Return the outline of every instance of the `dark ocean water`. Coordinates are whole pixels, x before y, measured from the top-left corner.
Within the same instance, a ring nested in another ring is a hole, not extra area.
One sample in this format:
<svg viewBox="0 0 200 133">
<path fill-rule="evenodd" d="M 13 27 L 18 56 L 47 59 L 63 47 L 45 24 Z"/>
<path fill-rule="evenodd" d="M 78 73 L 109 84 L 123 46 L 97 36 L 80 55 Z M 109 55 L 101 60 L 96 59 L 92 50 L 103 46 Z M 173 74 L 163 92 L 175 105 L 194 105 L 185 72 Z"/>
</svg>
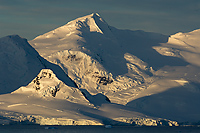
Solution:
<svg viewBox="0 0 200 133">
<path fill-rule="evenodd" d="M 4 125 L 0 126 L 0 133 L 200 133 L 200 127 L 143 127 L 125 126 L 113 126 L 110 128 L 106 128 L 103 126 L 48 126 L 30 125 Z"/>
</svg>

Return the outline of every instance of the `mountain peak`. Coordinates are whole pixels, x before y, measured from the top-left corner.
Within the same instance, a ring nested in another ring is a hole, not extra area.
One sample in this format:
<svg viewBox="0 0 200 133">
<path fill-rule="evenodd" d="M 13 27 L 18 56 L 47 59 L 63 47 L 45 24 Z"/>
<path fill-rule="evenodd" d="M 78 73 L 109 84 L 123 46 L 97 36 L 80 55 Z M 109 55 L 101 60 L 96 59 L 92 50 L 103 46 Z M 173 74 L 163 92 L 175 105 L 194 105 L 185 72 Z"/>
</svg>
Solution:
<svg viewBox="0 0 200 133">
<path fill-rule="evenodd" d="M 85 19 L 83 18 L 88 18 L 101 17 L 100 14 L 95 12 L 96 13 L 91 13 L 91 14 L 80 17 L 74 20 Z"/>
<path fill-rule="evenodd" d="M 200 37 L 199 39 L 200 33 L 200 29 L 197 29 L 190 32 L 186 33 L 179 32 L 175 34 L 170 36 L 168 40 L 168 43 L 173 44 L 175 44 L 181 46 L 194 47 L 192 48 L 196 47 L 200 47 L 199 46 Z"/>
<path fill-rule="evenodd" d="M 98 13 L 92 13 L 93 16 L 99 16 L 100 18 L 100 14 Z"/>
<path fill-rule="evenodd" d="M 67 23 L 70 23 L 76 21 L 83 21 L 87 19 L 99 19 L 103 20 L 103 19 L 100 15 L 99 13 L 91 13 L 91 14 L 83 16 L 69 22 Z"/>
<path fill-rule="evenodd" d="M 13 38 L 21 38 L 19 35 L 15 34 L 13 35 L 9 35 L 6 37 Z"/>
<path fill-rule="evenodd" d="M 48 69 L 42 69 L 35 79 L 30 83 L 29 84 L 27 87 L 22 87 L 15 91 L 15 93 L 18 92 L 24 92 L 29 91 L 41 93 L 44 96 L 50 96 L 50 95 L 54 97 L 55 97 L 55 96 L 57 92 L 60 88 L 59 87 L 63 84 L 62 81 L 59 80 L 53 72 L 52 70 Z"/>
<path fill-rule="evenodd" d="M 104 19 L 101 17 L 99 13 L 92 13 L 91 15 L 93 19 L 97 20 L 98 19 L 103 22 L 106 23 Z"/>
<path fill-rule="evenodd" d="M 2 40 L 6 41 L 4 40 L 11 41 L 22 41 L 27 40 L 23 38 L 18 35 L 10 35 L 6 36 L 0 39 Z"/>
<path fill-rule="evenodd" d="M 109 37 L 113 38 L 112 34 L 109 28 L 109 26 L 103 18 L 97 13 L 94 13 L 87 15 L 76 19 L 71 21 L 66 24 L 51 31 L 37 37 L 32 41 L 30 42 L 37 43 L 37 41 L 44 40 L 45 38 L 45 43 L 49 41 L 56 40 L 64 41 L 68 38 L 72 37 L 75 40 L 80 40 L 80 35 L 87 34 L 91 33 L 89 32 L 94 32 L 98 33 L 103 34 L 107 37 Z"/>
<path fill-rule="evenodd" d="M 107 30 L 109 30 L 108 27 L 108 25 L 104 19 L 97 13 L 92 13 L 92 14 L 81 17 L 69 22 L 69 23 L 66 24 L 69 25 L 74 25 L 83 31 L 98 32 L 102 34 L 105 34 L 103 33 Z"/>
</svg>

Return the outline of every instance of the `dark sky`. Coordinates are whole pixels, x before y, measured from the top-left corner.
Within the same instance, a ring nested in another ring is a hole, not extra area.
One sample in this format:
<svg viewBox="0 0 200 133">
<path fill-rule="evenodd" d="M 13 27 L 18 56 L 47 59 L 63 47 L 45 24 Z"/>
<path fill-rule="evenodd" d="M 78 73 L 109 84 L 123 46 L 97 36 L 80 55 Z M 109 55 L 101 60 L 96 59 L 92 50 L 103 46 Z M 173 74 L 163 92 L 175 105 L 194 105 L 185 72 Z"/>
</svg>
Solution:
<svg viewBox="0 0 200 133">
<path fill-rule="evenodd" d="M 67 23 L 67 22 L 82 16 L 90 14 L 94 12 L 98 12 L 105 21 L 110 25 L 120 29 L 143 30 L 145 31 L 156 32 L 168 35 L 173 34 L 180 31 L 187 32 L 200 28 L 200 0 L 0 0 L 0 37 L 12 34 L 17 34 L 21 36 L 30 40 L 39 35 L 49 31 Z"/>
</svg>

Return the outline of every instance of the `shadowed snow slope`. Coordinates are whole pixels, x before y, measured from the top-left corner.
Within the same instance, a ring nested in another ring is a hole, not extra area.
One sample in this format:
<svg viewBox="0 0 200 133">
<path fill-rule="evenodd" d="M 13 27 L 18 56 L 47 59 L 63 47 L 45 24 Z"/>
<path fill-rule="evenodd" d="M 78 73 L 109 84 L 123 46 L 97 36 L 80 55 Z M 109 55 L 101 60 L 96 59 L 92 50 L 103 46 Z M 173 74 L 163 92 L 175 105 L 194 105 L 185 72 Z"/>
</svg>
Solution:
<svg viewBox="0 0 200 133">
<path fill-rule="evenodd" d="M 26 40 L 22 38 L 17 35 L 12 35 L 14 36 L 9 36 L 1 38 L 0 39 L 0 66 L 0 74 L 1 72 L 0 80 L 0 93 L 6 93 L 11 92 L 15 90 L 21 86 L 24 85 L 28 84 L 39 72 L 44 66 L 40 61 L 38 57 L 39 55 L 35 50 L 35 49 L 30 46 Z"/>
<path fill-rule="evenodd" d="M 37 37 L 29 42 L 31 46 L 26 41 L 18 36 L 10 36 L 0 39 L 1 68 L 1 93 L 9 92 L 17 90 L 10 94 L 0 95 L 0 115 L 8 121 L 10 120 L 6 118 L 14 118 L 10 121 L 24 121 L 41 124 L 82 125 L 120 124 L 145 125 L 151 125 L 156 126 L 161 125 L 178 126 L 177 122 L 198 123 L 200 120 L 200 102 L 199 104 L 200 86 L 200 51 L 199 46 L 200 30 L 196 30 L 188 33 L 178 33 L 169 37 L 161 34 L 141 31 L 121 30 L 108 25 L 97 12 L 92 14 L 78 18 L 56 29 Z"/>
<path fill-rule="evenodd" d="M 4 93 L 8 93 L 13 91 L 22 86 L 26 85 L 32 81 L 37 75 L 40 71 L 41 69 L 46 68 L 50 68 L 55 72 L 56 72 L 59 78 L 68 85 L 75 87 L 74 83 L 71 81 L 59 66 L 57 66 L 43 59 L 37 52 L 27 41 L 27 40 L 22 38 L 17 35 L 11 35 L 13 36 L 9 36 L 1 38 L 0 39 L 0 57 L 1 55 L 0 62 L 0 70 L 1 74 L 0 79 L 0 94 Z"/>
<path fill-rule="evenodd" d="M 187 81 L 183 80 L 160 80 L 150 85 L 148 89 L 139 95 L 132 101 L 126 105 L 132 107 L 139 112 L 152 116 L 154 116 L 162 118 L 167 118 L 173 120 L 179 121 L 180 122 L 184 122 L 199 121 L 200 115 L 199 113 L 200 89 L 192 83 L 188 83 Z M 181 86 L 179 85 L 182 84 Z"/>
</svg>

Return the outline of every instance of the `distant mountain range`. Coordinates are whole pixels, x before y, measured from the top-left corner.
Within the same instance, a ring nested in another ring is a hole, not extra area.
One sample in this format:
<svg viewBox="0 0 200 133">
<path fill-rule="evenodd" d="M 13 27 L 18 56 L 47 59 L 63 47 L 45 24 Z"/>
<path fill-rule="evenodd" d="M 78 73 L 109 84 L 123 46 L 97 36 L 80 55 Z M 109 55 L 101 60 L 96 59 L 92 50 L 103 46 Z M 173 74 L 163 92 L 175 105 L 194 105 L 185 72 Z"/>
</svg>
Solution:
<svg viewBox="0 0 200 133">
<path fill-rule="evenodd" d="M 174 35 L 168 36 L 157 33 L 147 32 L 139 30 L 135 31 L 118 29 L 107 24 L 105 20 L 97 13 L 78 18 L 56 29 L 39 36 L 29 42 L 17 35 L 8 36 L 0 39 L 0 69 L 1 73 L 0 80 L 0 112 L 2 124 L 19 123 L 34 123 L 44 125 L 54 124 L 59 125 L 100 125 L 104 124 L 123 125 L 138 125 L 157 126 L 162 125 L 175 126 L 189 124 L 198 124 L 200 121 L 200 96 L 200 64 L 198 61 L 200 58 L 200 51 L 199 47 L 200 37 L 200 30 L 196 30 L 188 33 L 178 33 Z"/>
</svg>

